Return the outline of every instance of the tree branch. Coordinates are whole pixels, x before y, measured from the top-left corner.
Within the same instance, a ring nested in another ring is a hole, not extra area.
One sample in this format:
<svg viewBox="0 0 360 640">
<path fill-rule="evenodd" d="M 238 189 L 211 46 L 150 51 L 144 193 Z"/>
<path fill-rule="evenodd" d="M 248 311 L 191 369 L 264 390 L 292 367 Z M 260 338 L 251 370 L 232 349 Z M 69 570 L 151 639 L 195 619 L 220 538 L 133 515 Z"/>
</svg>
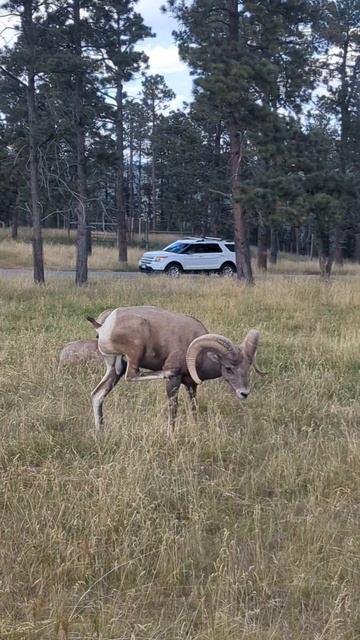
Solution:
<svg viewBox="0 0 360 640">
<path fill-rule="evenodd" d="M 212 189 L 210 187 L 209 192 L 216 194 L 222 195 L 223 197 L 230 198 L 231 196 L 231 194 L 229 193 L 225 193 L 218 190 Z"/>
<path fill-rule="evenodd" d="M 1 71 L 7 76 L 22 86 L 27 90 L 29 86 L 14 74 L 6 69 L 1 65 L 0 66 L 0 71 Z"/>
</svg>

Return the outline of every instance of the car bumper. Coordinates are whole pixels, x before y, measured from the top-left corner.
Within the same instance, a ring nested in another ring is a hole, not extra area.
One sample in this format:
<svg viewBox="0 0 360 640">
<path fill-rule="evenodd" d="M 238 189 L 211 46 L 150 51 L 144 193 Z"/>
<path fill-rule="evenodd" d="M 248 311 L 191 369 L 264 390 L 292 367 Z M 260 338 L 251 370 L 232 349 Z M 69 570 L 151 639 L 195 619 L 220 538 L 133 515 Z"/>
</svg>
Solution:
<svg viewBox="0 0 360 640">
<path fill-rule="evenodd" d="M 139 265 L 138 267 L 141 272 L 150 273 L 154 272 L 154 270 L 151 266 L 147 265 Z"/>
<path fill-rule="evenodd" d="M 153 273 L 155 272 L 160 273 L 164 272 L 164 265 L 160 263 L 156 263 L 154 264 L 139 264 L 138 266 L 140 271 L 146 273 Z"/>
</svg>

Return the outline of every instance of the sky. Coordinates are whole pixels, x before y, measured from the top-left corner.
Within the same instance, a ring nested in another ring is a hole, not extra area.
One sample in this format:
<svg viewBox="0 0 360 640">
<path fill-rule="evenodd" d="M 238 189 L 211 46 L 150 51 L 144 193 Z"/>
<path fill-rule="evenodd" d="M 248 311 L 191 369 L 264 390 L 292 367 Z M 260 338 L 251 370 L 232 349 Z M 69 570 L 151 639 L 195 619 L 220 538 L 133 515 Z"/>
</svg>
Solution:
<svg viewBox="0 0 360 640">
<path fill-rule="evenodd" d="M 145 24 L 151 28 L 156 37 L 146 39 L 137 46 L 148 55 L 150 67 L 148 73 L 164 75 L 167 85 L 175 92 L 176 97 L 170 105 L 172 109 L 181 108 L 184 101 L 188 103 L 191 99 L 192 82 L 187 66 L 180 60 L 177 48 L 171 32 L 176 29 L 177 23 L 170 15 L 161 13 L 161 6 L 165 4 L 165 0 L 138 0 L 135 10 L 142 15 Z M 11 28 L 12 20 L 0 15 L 0 46 L 11 42 L 14 38 L 14 33 Z M 136 97 L 140 89 L 142 79 L 139 77 L 127 84 L 126 89 L 129 95 Z"/>
<path fill-rule="evenodd" d="M 149 57 L 150 68 L 149 73 L 163 75 L 167 84 L 175 93 L 176 97 L 171 106 L 173 108 L 181 108 L 184 101 L 189 102 L 191 98 L 192 81 L 187 67 L 179 58 L 177 47 L 171 32 L 177 27 L 176 21 L 168 14 L 162 14 L 160 7 L 165 4 L 165 0 L 139 0 L 136 9 L 143 17 L 145 25 L 150 26 L 157 37 L 147 39 L 139 46 Z M 132 88 L 129 87 L 129 93 L 135 94 L 138 89 L 139 83 L 135 82 Z"/>
</svg>

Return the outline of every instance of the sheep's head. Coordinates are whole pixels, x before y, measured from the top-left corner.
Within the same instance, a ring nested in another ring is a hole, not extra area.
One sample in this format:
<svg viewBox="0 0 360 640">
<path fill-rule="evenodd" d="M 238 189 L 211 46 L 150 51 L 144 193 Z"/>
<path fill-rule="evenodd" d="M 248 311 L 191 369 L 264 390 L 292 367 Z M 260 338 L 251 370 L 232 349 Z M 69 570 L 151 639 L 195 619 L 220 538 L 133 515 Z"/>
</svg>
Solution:
<svg viewBox="0 0 360 640">
<path fill-rule="evenodd" d="M 224 379 L 230 386 L 239 400 L 245 400 L 248 396 L 250 392 L 250 371 L 252 366 L 259 375 L 266 375 L 256 367 L 255 357 L 260 335 L 258 331 L 250 330 L 242 344 L 239 347 L 223 336 L 215 334 L 206 334 L 197 338 L 189 345 L 186 358 L 187 365 L 190 375 L 197 384 L 201 383 L 196 366 L 196 361 L 199 354 L 206 349 L 207 356 L 220 365 L 221 374 Z"/>
</svg>

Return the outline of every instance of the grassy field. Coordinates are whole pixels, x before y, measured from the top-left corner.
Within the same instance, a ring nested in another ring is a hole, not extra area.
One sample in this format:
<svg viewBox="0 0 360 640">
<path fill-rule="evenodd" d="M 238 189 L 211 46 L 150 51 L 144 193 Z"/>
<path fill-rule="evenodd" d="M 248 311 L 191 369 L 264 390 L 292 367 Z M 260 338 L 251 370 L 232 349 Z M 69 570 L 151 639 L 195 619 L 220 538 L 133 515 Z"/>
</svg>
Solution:
<svg viewBox="0 0 360 640">
<path fill-rule="evenodd" d="M 75 232 L 71 231 L 69 237 L 66 231 L 54 229 L 45 229 L 43 233 L 44 239 L 44 252 L 45 268 L 50 269 L 75 269 Z M 19 267 L 32 268 L 32 259 L 31 233 L 29 228 L 20 228 L 18 241 L 11 240 L 8 229 L 0 229 L 0 268 L 14 268 Z M 104 239 L 98 240 L 94 239 L 92 254 L 89 258 L 89 269 L 98 270 L 121 270 L 117 257 L 117 250 L 112 238 L 109 233 Z M 137 270 L 139 258 L 146 249 L 142 246 L 141 240 L 135 235 L 134 242 L 128 249 L 128 265 L 127 270 Z M 177 236 L 166 234 L 152 234 L 150 238 L 150 249 L 159 249 L 165 246 L 177 238 Z"/>
<path fill-rule="evenodd" d="M 44 248 L 45 268 L 59 270 L 75 269 L 75 232 L 71 231 L 70 239 L 65 231 L 53 229 L 44 229 Z M 15 242 L 9 238 L 9 229 L 0 229 L 0 268 L 32 268 L 32 251 L 30 231 L 28 228 L 21 228 L 19 234 L 19 240 Z M 269 274 L 310 275 L 319 275 L 319 267 L 317 258 L 311 261 L 306 257 L 294 256 L 280 253 L 277 265 L 268 265 Z M 112 241 L 94 240 L 92 254 L 89 258 L 89 270 L 121 270 L 117 257 L 117 250 Z M 132 271 L 138 269 L 138 260 L 146 249 L 140 245 L 140 239 L 135 237 L 136 244 L 128 247 L 128 265 L 126 269 Z M 150 244 L 149 249 L 160 249 L 179 237 L 168 234 L 153 234 L 150 238 Z M 343 266 L 334 265 L 333 271 L 335 275 L 360 275 L 360 265 L 346 261 Z M 254 247 L 253 252 L 254 262 L 253 267 L 256 276 L 257 272 L 255 262 L 256 251 Z"/>
<path fill-rule="evenodd" d="M 316 281 L 289 283 L 282 278 L 247 291 L 230 281 L 187 278 L 176 281 L 146 279 L 136 282 L 97 283 L 79 290 L 64 282 L 37 289 L 28 282 L 13 281 L 0 284 L 2 336 L 0 382 L 0 476 L 0 638 L 4 640 L 326 640 L 357 640 L 360 636 L 360 395 L 359 391 L 360 291 L 357 281 L 344 279 L 329 286 Z M 133 385 L 121 383 L 105 402 L 106 430 L 97 440 L 93 435 L 89 395 L 102 373 L 90 369 L 58 370 L 56 357 L 64 342 L 94 335 L 84 317 L 108 307 L 144 303 L 195 314 L 210 330 L 240 341 L 251 327 L 263 332 L 257 363 L 271 372 L 269 379 L 253 378 L 253 390 L 246 405 L 240 405 L 221 381 L 208 382 L 199 389 L 200 412 L 198 426 L 194 425 L 185 395 L 182 391 L 176 435 L 173 444 L 166 439 L 167 412 L 163 382 Z"/>
</svg>

